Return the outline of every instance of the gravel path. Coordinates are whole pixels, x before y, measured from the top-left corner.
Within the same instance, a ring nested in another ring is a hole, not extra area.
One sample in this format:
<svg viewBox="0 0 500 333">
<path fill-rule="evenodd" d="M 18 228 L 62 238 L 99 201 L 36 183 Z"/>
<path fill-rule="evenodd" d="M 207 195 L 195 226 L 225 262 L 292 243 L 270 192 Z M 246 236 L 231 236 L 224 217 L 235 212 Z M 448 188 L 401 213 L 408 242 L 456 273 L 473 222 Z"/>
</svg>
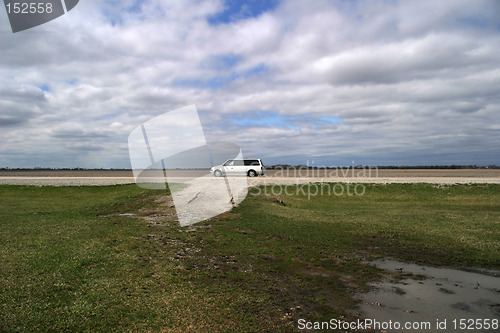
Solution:
<svg viewBox="0 0 500 333">
<path fill-rule="evenodd" d="M 500 177 L 324 177 L 300 177 L 296 178 L 292 177 L 269 177 L 265 177 L 251 178 L 247 178 L 249 186 L 268 185 L 288 185 L 314 183 L 321 182 L 325 183 L 330 182 L 339 183 L 343 182 L 354 183 L 423 183 L 446 184 L 460 184 L 479 183 L 500 184 Z M 8 184 L 13 185 L 57 186 L 99 186 L 134 183 L 134 177 L 30 177 L 20 176 L 16 177 L 8 176 L 0 176 L 0 185 Z M 175 177 L 168 180 L 172 182 L 178 182 L 185 181 L 185 179 Z"/>
<path fill-rule="evenodd" d="M 123 184 L 127 184 L 135 182 L 133 177 L 25 177 L 19 176 L 21 177 L 0 177 L 0 185 L 10 184 L 11 185 L 24 185 L 47 186 L 99 186 Z"/>
</svg>

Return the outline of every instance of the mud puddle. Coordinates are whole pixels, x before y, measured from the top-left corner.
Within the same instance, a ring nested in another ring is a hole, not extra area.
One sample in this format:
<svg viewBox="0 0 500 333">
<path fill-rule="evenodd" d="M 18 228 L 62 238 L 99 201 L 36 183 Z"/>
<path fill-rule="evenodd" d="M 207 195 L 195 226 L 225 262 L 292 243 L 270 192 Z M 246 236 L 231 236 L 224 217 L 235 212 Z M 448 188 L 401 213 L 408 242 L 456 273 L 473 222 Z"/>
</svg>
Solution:
<svg viewBox="0 0 500 333">
<path fill-rule="evenodd" d="M 488 319 L 490 323 L 494 320 L 500 320 L 500 271 L 483 271 L 479 273 L 446 268 L 438 268 L 406 263 L 386 259 L 369 262 L 371 264 L 395 274 L 391 281 L 375 283 L 376 290 L 362 295 L 361 316 L 381 322 L 396 322 L 403 323 L 430 322 L 430 329 L 420 329 L 411 331 L 440 332 L 447 332 L 460 331 L 454 327 L 454 319 L 459 324 L 460 319 L 465 319 L 469 325 L 471 319 Z M 485 330 L 476 326 L 473 332 L 493 332 L 497 329 Z M 437 320 L 442 323 L 446 319 L 446 330 L 441 323 L 441 329 L 437 329 Z"/>
<path fill-rule="evenodd" d="M 115 213 L 111 214 L 99 215 L 99 217 L 106 217 L 117 216 L 121 217 L 125 216 L 134 217 L 140 216 L 139 214 L 135 213 Z"/>
</svg>

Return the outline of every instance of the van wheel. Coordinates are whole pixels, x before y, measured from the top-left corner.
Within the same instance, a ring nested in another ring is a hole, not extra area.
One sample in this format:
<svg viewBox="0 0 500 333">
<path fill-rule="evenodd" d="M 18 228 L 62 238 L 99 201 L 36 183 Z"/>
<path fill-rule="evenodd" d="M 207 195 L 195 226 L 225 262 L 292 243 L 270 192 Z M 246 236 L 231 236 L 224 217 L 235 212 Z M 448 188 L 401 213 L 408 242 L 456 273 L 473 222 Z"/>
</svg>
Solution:
<svg viewBox="0 0 500 333">
<path fill-rule="evenodd" d="M 257 175 L 257 173 L 253 170 L 249 170 L 248 172 L 248 176 L 251 177 L 256 177 Z"/>
<path fill-rule="evenodd" d="M 219 170 L 215 170 L 214 172 L 214 176 L 217 177 L 221 177 L 222 176 L 222 172 Z"/>
</svg>

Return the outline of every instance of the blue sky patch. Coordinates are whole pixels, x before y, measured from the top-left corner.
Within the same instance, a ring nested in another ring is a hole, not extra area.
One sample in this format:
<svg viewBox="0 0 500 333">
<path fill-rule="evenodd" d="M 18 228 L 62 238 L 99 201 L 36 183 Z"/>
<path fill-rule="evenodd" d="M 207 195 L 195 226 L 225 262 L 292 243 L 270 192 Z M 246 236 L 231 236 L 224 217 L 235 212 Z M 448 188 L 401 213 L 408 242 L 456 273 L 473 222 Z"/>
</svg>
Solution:
<svg viewBox="0 0 500 333">
<path fill-rule="evenodd" d="M 233 80 L 229 78 L 219 77 L 212 77 L 211 79 L 205 80 L 196 79 L 176 80 L 173 83 L 173 85 L 179 87 L 187 87 L 203 89 L 216 89 Z"/>
<path fill-rule="evenodd" d="M 242 56 L 235 54 L 230 53 L 228 54 L 222 54 L 211 57 L 207 62 L 207 66 L 218 70 L 231 69 L 242 61 Z"/>
<path fill-rule="evenodd" d="M 209 79 L 206 84 L 206 87 L 214 89 L 221 87 L 226 81 L 228 82 L 229 80 L 225 78 L 221 77 L 214 77 L 210 79 Z"/>
<path fill-rule="evenodd" d="M 42 85 L 38 87 L 40 88 L 40 89 L 45 92 L 50 92 L 50 87 L 47 85 Z"/>
<path fill-rule="evenodd" d="M 301 128 L 291 123 L 298 118 L 291 116 L 286 116 L 282 115 L 275 111 L 254 111 L 249 115 L 239 118 L 231 120 L 231 124 L 239 126 L 248 127 L 271 127 L 286 128 L 299 129 Z"/>
<path fill-rule="evenodd" d="M 318 117 L 317 120 L 317 122 L 322 123 L 338 123 L 342 122 L 342 119 L 331 117 Z"/>
<path fill-rule="evenodd" d="M 263 64 L 260 64 L 246 71 L 242 76 L 245 78 L 250 76 L 256 74 L 262 73 L 268 71 L 267 67 Z"/>
<path fill-rule="evenodd" d="M 121 25 L 124 23 L 123 20 L 124 18 L 122 14 L 124 13 L 136 14 L 140 14 L 142 10 L 142 5 L 145 0 L 136 0 L 131 4 L 125 7 L 121 1 L 117 0 L 111 0 L 106 2 L 102 10 L 102 14 L 108 19 L 109 23 L 113 26 Z"/>
<path fill-rule="evenodd" d="M 275 111 L 253 111 L 242 117 L 233 119 L 230 124 L 243 127 L 264 127 L 285 128 L 299 130 L 304 127 L 309 127 L 316 128 L 342 122 L 342 119 L 331 117 L 314 117 L 309 115 L 289 116 L 283 115 Z"/>
<path fill-rule="evenodd" d="M 220 75 L 209 78 L 204 80 L 200 79 L 188 79 L 174 80 L 173 85 L 180 87 L 186 87 L 203 88 L 216 89 L 224 86 L 229 84 L 234 81 L 240 78 L 247 78 L 253 75 L 257 75 L 262 73 L 267 72 L 267 67 L 261 64 L 243 72 L 232 72 L 227 75 Z"/>
<path fill-rule="evenodd" d="M 491 27 L 492 26 L 488 19 L 486 19 L 483 17 L 466 16 L 462 16 L 457 18 L 457 22 L 459 26 L 469 26 L 476 29 L 485 29 L 485 30 Z"/>
<path fill-rule="evenodd" d="M 276 8 L 279 2 L 278 0 L 250 0 L 246 1 L 236 0 L 224 0 L 224 10 L 208 18 L 208 22 L 212 25 L 225 24 L 249 18 L 256 17 L 266 12 L 271 11 Z"/>
<path fill-rule="evenodd" d="M 132 5 L 127 8 L 127 12 L 132 13 L 139 13 L 141 10 L 142 5 L 143 1 L 141 0 L 136 0 Z"/>
</svg>

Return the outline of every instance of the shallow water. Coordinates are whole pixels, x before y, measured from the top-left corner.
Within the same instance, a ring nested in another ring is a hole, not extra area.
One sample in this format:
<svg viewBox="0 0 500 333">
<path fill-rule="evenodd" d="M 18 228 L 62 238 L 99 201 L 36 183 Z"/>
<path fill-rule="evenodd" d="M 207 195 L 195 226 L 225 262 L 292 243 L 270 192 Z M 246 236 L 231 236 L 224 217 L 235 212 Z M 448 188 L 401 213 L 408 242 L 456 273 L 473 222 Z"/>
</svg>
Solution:
<svg viewBox="0 0 500 333">
<path fill-rule="evenodd" d="M 135 213 L 112 213 L 114 214 L 99 215 L 102 217 L 119 216 L 140 216 L 139 214 Z"/>
<path fill-rule="evenodd" d="M 381 282 L 373 285 L 378 289 L 360 296 L 363 302 L 361 308 L 363 317 L 373 319 L 381 322 L 396 321 L 401 323 L 410 322 L 429 322 L 431 329 L 412 331 L 439 332 L 447 332 L 460 331 L 453 321 L 458 325 L 461 319 L 466 319 L 469 325 L 471 319 L 490 319 L 490 324 L 493 319 L 500 320 L 500 271 L 486 271 L 479 273 L 469 272 L 446 268 L 437 268 L 405 263 L 392 260 L 379 260 L 369 263 L 378 267 L 398 274 L 404 279 L 397 282 Z M 475 330 L 462 330 L 473 332 L 493 332 L 500 331 L 500 329 L 494 329 L 484 330 L 474 323 Z M 408 273 L 424 276 L 423 280 L 409 278 Z M 441 323 L 441 327 L 444 328 L 443 321 L 446 320 L 446 329 L 436 329 L 438 319 Z"/>
</svg>

